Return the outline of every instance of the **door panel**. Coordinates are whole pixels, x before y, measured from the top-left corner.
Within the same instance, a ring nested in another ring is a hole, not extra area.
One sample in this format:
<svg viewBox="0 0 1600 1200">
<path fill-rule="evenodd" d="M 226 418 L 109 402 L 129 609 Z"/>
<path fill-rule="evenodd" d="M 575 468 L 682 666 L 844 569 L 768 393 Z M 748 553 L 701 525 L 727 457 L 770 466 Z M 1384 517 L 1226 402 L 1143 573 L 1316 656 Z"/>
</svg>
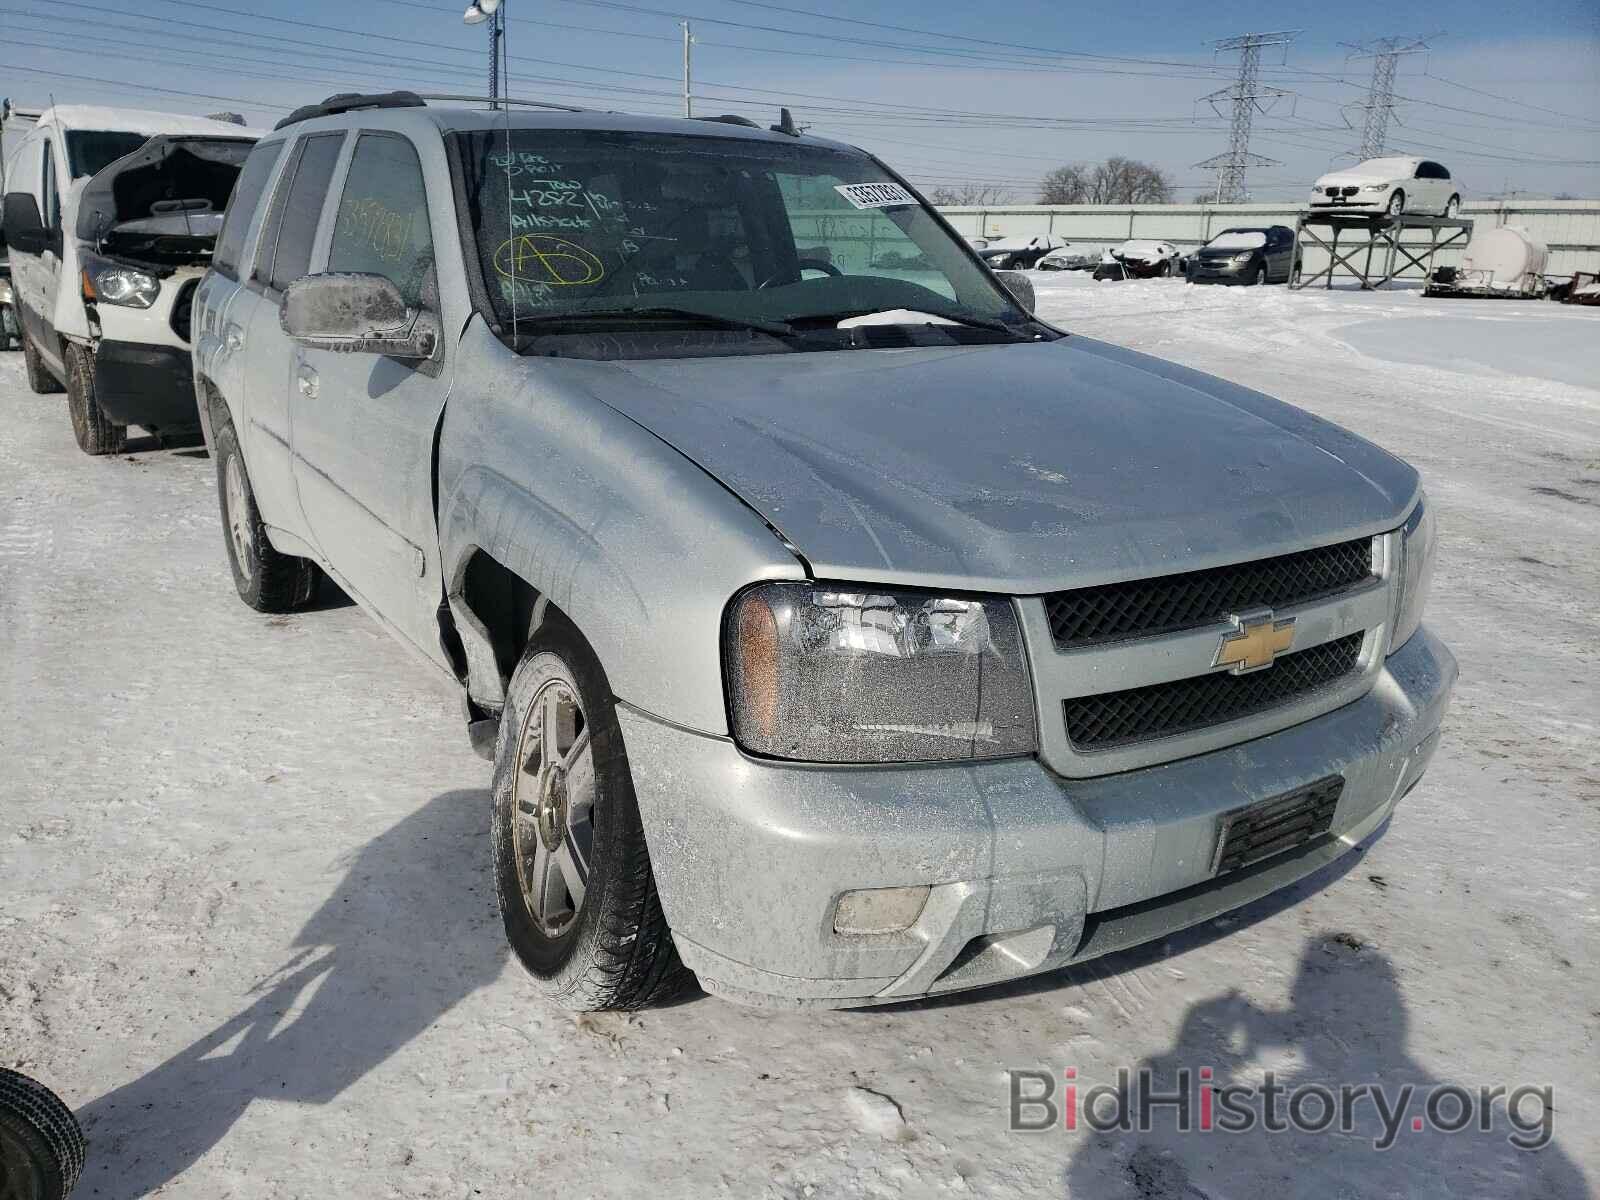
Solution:
<svg viewBox="0 0 1600 1200">
<path fill-rule="evenodd" d="M 446 664 L 438 642 L 437 609 L 443 594 L 432 500 L 434 434 L 450 385 L 454 361 L 443 348 L 428 362 L 299 347 L 291 399 L 295 480 L 313 537 L 326 558 L 362 600 L 436 662 Z M 411 306 L 439 312 L 429 200 L 417 151 L 408 139 L 392 133 L 362 132 L 356 142 L 328 236 L 327 271 L 378 273 L 393 280 Z M 434 205 L 448 212 L 449 197 L 439 196 Z"/>
<path fill-rule="evenodd" d="M 243 323 L 247 428 L 241 431 L 258 506 L 266 523 L 305 538 L 308 530 L 296 492 L 291 463 L 291 396 L 295 386 L 296 348 L 279 324 L 283 286 L 308 272 L 312 245 L 345 136 L 342 132 L 304 136 L 292 151 L 264 221 L 249 286 L 259 297 Z"/>
</svg>

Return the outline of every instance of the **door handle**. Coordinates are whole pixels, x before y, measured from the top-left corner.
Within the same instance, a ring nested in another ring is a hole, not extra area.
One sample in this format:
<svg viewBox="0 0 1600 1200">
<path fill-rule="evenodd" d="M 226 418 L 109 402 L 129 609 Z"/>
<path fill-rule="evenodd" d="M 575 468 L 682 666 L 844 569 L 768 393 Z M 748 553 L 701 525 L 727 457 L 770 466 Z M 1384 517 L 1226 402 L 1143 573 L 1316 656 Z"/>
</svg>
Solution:
<svg viewBox="0 0 1600 1200">
<path fill-rule="evenodd" d="M 300 393 L 304 396 L 311 399 L 317 398 L 319 391 L 319 377 L 317 372 L 313 367 L 301 364 L 297 370 L 297 386 Z"/>
</svg>

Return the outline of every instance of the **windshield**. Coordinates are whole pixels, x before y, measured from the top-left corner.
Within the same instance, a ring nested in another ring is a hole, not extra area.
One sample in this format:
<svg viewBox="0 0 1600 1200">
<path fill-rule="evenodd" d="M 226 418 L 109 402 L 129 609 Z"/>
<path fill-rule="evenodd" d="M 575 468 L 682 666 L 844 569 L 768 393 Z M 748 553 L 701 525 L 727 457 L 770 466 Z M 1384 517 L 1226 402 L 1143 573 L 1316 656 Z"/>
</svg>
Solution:
<svg viewBox="0 0 1600 1200">
<path fill-rule="evenodd" d="M 1262 230 L 1237 229 L 1224 231 L 1207 243 L 1207 248 L 1243 250 L 1263 247 L 1266 242 L 1266 231 Z"/>
<path fill-rule="evenodd" d="M 833 334 L 841 321 L 881 316 L 877 323 L 985 331 L 988 339 L 1042 336 L 1040 330 L 927 209 L 864 155 L 799 143 L 677 134 L 516 128 L 459 135 L 469 222 L 495 317 L 504 331 L 516 323 L 519 338 L 592 327 L 614 333 L 619 320 L 694 327 L 694 317 L 705 317 L 707 331 L 755 328 L 770 336 Z"/>
<path fill-rule="evenodd" d="M 151 135 L 118 131 L 101 131 L 73 130 L 65 133 L 65 147 L 72 179 L 94 175 L 112 163 L 138 149 L 151 139 Z"/>
</svg>

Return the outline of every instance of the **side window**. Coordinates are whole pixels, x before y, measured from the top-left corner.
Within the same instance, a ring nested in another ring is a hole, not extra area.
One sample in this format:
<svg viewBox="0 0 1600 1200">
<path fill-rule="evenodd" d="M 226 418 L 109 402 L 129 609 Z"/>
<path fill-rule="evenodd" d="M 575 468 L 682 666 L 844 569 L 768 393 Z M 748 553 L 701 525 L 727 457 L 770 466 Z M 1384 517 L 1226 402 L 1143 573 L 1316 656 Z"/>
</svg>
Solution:
<svg viewBox="0 0 1600 1200">
<path fill-rule="evenodd" d="M 383 133 L 361 134 L 351 160 L 332 235 L 327 270 L 331 272 L 362 272 L 382 275 L 394 282 L 410 305 L 420 306 L 434 259 L 426 191 L 420 161 L 413 144 L 399 135 Z"/>
<path fill-rule="evenodd" d="M 254 276 L 279 292 L 308 272 L 312 245 L 323 205 L 344 138 L 344 132 L 308 135 L 301 140 L 296 161 L 277 190 L 261 239 Z"/>
<path fill-rule="evenodd" d="M 42 220 L 46 229 L 53 230 L 60 226 L 60 204 L 52 140 L 46 139 L 42 143 L 43 149 L 42 194 L 44 205 Z"/>
<path fill-rule="evenodd" d="M 1440 164 L 1435 163 L 1431 164 L 1434 170 L 1434 178 L 1448 181 L 1451 177 L 1449 171 Z"/>
<path fill-rule="evenodd" d="M 231 279 L 238 280 L 239 260 L 251 218 L 259 203 L 283 145 L 282 139 L 259 144 L 251 150 L 240 172 L 227 208 L 223 227 L 215 247 L 212 263 L 214 269 Z"/>
</svg>

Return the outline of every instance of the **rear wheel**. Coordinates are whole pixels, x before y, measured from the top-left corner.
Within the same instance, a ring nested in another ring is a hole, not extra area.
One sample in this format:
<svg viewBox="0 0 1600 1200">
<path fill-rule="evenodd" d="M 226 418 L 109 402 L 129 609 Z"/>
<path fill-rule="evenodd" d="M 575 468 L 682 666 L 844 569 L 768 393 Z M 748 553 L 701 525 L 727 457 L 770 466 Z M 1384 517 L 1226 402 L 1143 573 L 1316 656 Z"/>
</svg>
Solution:
<svg viewBox="0 0 1600 1200">
<path fill-rule="evenodd" d="M 215 431 L 219 497 L 224 534 L 230 566 L 238 594 L 248 606 L 261 613 L 284 613 L 304 606 L 314 593 L 319 573 L 311 560 L 281 553 L 271 545 L 257 507 L 235 430 L 226 420 Z"/>
<path fill-rule="evenodd" d="M 12 1070 L 0 1068 L 0 1196 L 8 1200 L 63 1200 L 76 1185 L 84 1164 L 86 1147 L 81 1129 L 67 1105 L 41 1084 Z"/>
<path fill-rule="evenodd" d="M 1389 216 L 1396 217 L 1403 213 L 1405 204 L 1405 193 L 1401 190 L 1396 190 L 1390 197 L 1385 208 Z"/>
<path fill-rule="evenodd" d="M 20 335 L 27 381 L 31 390 L 37 394 L 49 394 L 62 392 L 63 387 L 49 370 L 24 328 Z"/>
<path fill-rule="evenodd" d="M 672 997 L 690 977 L 680 963 L 659 901 L 622 737 L 606 678 L 590 647 L 569 623 L 553 617 L 535 635 L 512 677 L 497 743 L 492 846 L 498 897 L 508 942 L 548 998 L 571 1010 L 637 1009 Z"/>
<path fill-rule="evenodd" d="M 113 423 L 98 404 L 95 387 L 95 367 L 93 357 L 86 348 L 70 342 L 66 348 L 68 408 L 76 441 L 83 453 L 95 456 L 119 453 L 126 447 L 126 426 Z"/>
</svg>

